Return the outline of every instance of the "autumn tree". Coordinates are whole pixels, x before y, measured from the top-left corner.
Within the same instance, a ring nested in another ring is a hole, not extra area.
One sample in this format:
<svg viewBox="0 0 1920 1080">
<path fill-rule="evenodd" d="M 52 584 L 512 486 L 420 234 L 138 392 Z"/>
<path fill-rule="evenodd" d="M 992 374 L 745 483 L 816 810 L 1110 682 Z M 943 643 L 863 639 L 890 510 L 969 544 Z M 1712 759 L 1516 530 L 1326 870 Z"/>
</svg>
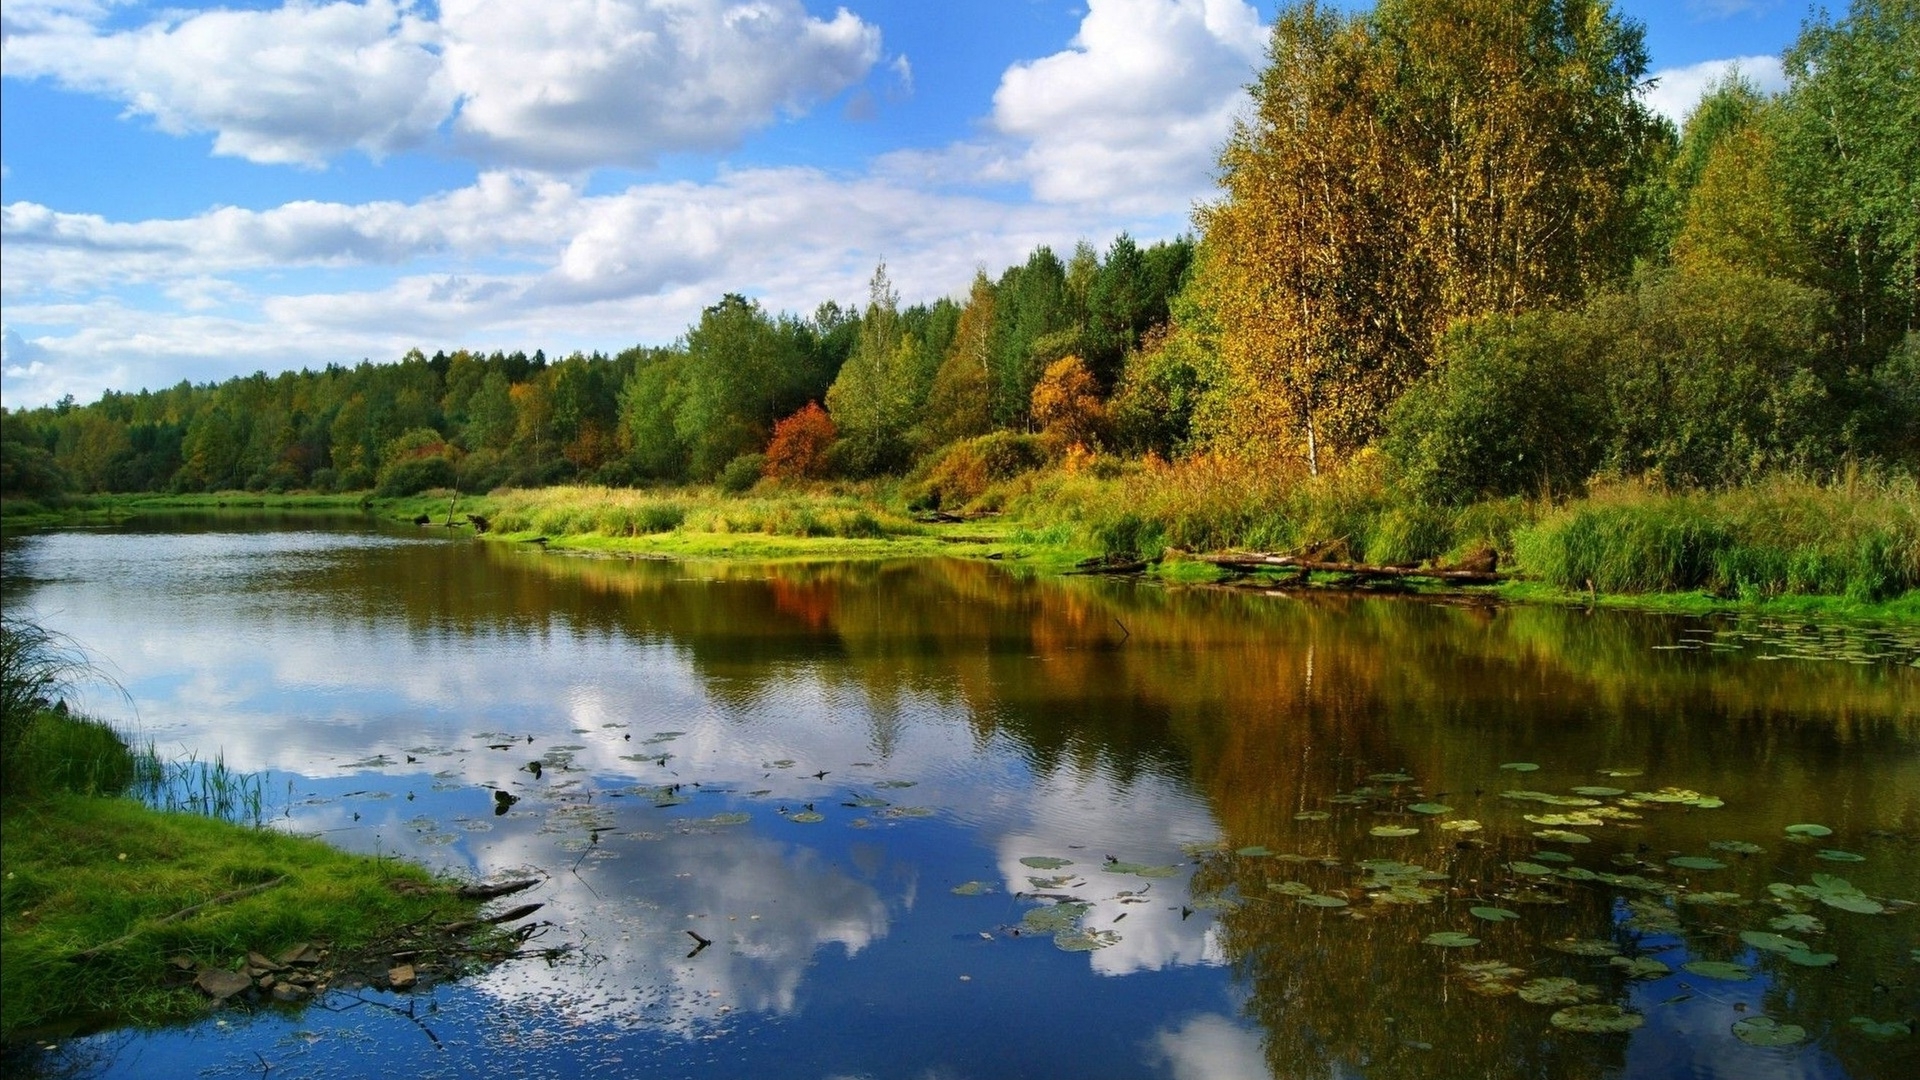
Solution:
<svg viewBox="0 0 1920 1080">
<path fill-rule="evenodd" d="M 766 452 L 764 475 L 778 479 L 820 479 L 828 474 L 828 450 L 838 436 L 833 421 L 824 409 L 817 403 L 810 402 L 807 406 L 776 424 Z"/>
<path fill-rule="evenodd" d="M 1069 444 L 1092 445 L 1096 440 L 1104 414 L 1097 383 L 1084 361 L 1076 356 L 1066 356 L 1052 363 L 1045 371 L 1034 389 L 1030 408 L 1034 421 L 1046 433 L 1057 437 Z"/>
<path fill-rule="evenodd" d="M 953 340 L 933 379 L 915 441 L 922 454 L 962 438 L 983 434 L 991 429 L 992 337 L 996 306 L 996 289 L 983 271 L 977 271 L 966 303 L 961 310 Z"/>
</svg>

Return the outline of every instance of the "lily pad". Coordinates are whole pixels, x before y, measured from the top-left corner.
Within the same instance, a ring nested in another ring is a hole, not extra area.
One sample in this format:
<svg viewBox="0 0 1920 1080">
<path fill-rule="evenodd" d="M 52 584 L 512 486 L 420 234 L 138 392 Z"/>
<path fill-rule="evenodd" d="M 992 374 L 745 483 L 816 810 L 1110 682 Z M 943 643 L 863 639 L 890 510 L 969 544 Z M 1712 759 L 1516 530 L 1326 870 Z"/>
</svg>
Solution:
<svg viewBox="0 0 1920 1080">
<path fill-rule="evenodd" d="M 1755 1016 L 1736 1021 L 1732 1026 L 1733 1034 L 1743 1042 L 1758 1047 L 1783 1047 L 1796 1045 L 1805 1040 L 1807 1033 L 1802 1026 L 1791 1024 L 1783 1024 L 1767 1016 Z"/>
<path fill-rule="evenodd" d="M 1626 794 L 1626 790 L 1621 788 L 1604 786 L 1580 786 L 1572 789 L 1575 794 L 1584 796 L 1601 798 L 1618 796 Z"/>
<path fill-rule="evenodd" d="M 1547 850 L 1534 852 L 1530 857 L 1530 861 L 1548 863 L 1566 864 L 1574 861 L 1571 855 L 1558 851 Z"/>
<path fill-rule="evenodd" d="M 707 819 L 705 823 L 717 826 L 735 826 L 748 823 L 751 819 L 751 813 L 735 811 L 718 813 Z"/>
<path fill-rule="evenodd" d="M 1826 837 L 1832 835 L 1832 830 L 1825 826 L 1811 823 L 1792 824 L 1785 828 L 1785 833 L 1790 836 L 1814 838 Z"/>
<path fill-rule="evenodd" d="M 1439 823 L 1439 827 L 1444 830 L 1459 832 L 1471 832 L 1480 831 L 1483 827 L 1479 821 L 1471 819 L 1454 819 Z"/>
<path fill-rule="evenodd" d="M 1545 977 L 1531 980 L 1519 987 L 1518 992 L 1521 999 L 1533 1004 L 1548 1005 L 1574 1005 L 1595 1000 L 1601 995 L 1598 987 L 1580 983 L 1576 979 L 1564 977 Z"/>
<path fill-rule="evenodd" d="M 1726 961 L 1696 960 L 1682 964 L 1684 971 L 1707 978 L 1723 981 L 1737 982 L 1749 980 L 1752 976 L 1751 970 L 1743 965 Z"/>
<path fill-rule="evenodd" d="M 1617 956 L 1610 959 L 1610 964 L 1621 969 L 1627 977 L 1649 979 L 1665 977 L 1673 972 L 1670 966 L 1656 958 L 1648 957 L 1637 957 L 1631 958 Z"/>
<path fill-rule="evenodd" d="M 1348 907 L 1349 903 L 1345 898 L 1320 894 L 1310 894 L 1296 897 L 1297 902 L 1306 906 L 1331 909 Z"/>
<path fill-rule="evenodd" d="M 1854 1016 L 1848 1022 L 1863 1034 L 1871 1038 L 1882 1039 L 1893 1039 L 1907 1036 L 1912 1033 L 1911 1023 L 1904 1021 L 1877 1021 L 1865 1016 Z"/>
<path fill-rule="evenodd" d="M 1322 810 L 1310 810 L 1294 814 L 1294 821 L 1315 822 L 1328 820 L 1332 816 L 1330 812 Z"/>
<path fill-rule="evenodd" d="M 1804 942 L 1775 933 L 1761 931 L 1747 930 L 1740 933 L 1741 940 L 1757 949 L 1779 953 L 1785 953 L 1797 950 L 1804 950 L 1808 947 Z"/>
<path fill-rule="evenodd" d="M 1415 827 L 1399 826 L 1374 826 L 1370 831 L 1370 835 L 1380 838 L 1401 838 L 1413 836 L 1419 834 L 1419 829 Z"/>
<path fill-rule="evenodd" d="M 1314 894 L 1313 888 L 1303 882 L 1290 881 L 1268 882 L 1268 889 L 1285 895 L 1300 897 Z"/>
<path fill-rule="evenodd" d="M 1708 843 L 1709 849 L 1728 853 L 1745 855 L 1760 854 L 1766 850 L 1760 845 L 1745 841 L 1731 840 L 1720 840 Z"/>
<path fill-rule="evenodd" d="M 1817 917 L 1802 913 L 1790 913 L 1772 919 L 1768 924 L 1773 930 L 1803 933 L 1819 933 L 1824 931 L 1824 925 Z"/>
<path fill-rule="evenodd" d="M 788 815 L 788 819 L 793 822 L 807 824 L 823 822 L 826 817 L 822 814 L 814 811 L 801 811 Z"/>
<path fill-rule="evenodd" d="M 1682 903 L 1709 906 L 1725 906 L 1746 904 L 1746 900 L 1741 893 L 1725 891 L 1701 891 L 1680 894 L 1679 898 Z"/>
<path fill-rule="evenodd" d="M 1536 838 L 1544 841 L 1574 844 L 1584 844 L 1591 843 L 1591 838 L 1581 833 L 1558 829 L 1536 830 L 1532 835 Z"/>
<path fill-rule="evenodd" d="M 1620 949 L 1614 942 L 1600 939 L 1565 939 L 1547 943 L 1547 947 L 1556 951 L 1572 955 L 1590 957 L 1611 957 L 1619 955 Z"/>
<path fill-rule="evenodd" d="M 1540 767 L 1538 764 L 1529 762 L 1508 762 L 1500 765 L 1499 769 L 1524 773 L 1538 771 Z"/>
<path fill-rule="evenodd" d="M 1551 1023 L 1557 1028 L 1573 1032 L 1594 1034 L 1623 1033 L 1640 1028 L 1645 1021 L 1642 1015 L 1611 1004 L 1586 1004 L 1562 1009 L 1552 1014 Z"/>
<path fill-rule="evenodd" d="M 1271 857 L 1274 853 L 1269 849 L 1260 845 L 1252 845 L 1237 849 L 1234 854 L 1245 857 Z"/>
<path fill-rule="evenodd" d="M 1370 774 L 1368 779 L 1380 783 L 1395 784 L 1412 782 L 1414 777 L 1403 772 L 1383 772 Z"/>
<path fill-rule="evenodd" d="M 1057 933 L 1074 929 L 1078 922 L 1091 907 L 1087 903 L 1068 902 L 1041 906 L 1027 910 L 1022 917 L 1023 926 L 1030 931 L 1048 933 Z"/>
<path fill-rule="evenodd" d="M 1613 778 L 1631 778 L 1640 776 L 1644 774 L 1644 770 L 1635 768 L 1610 768 L 1599 770 L 1601 774 Z"/>
<path fill-rule="evenodd" d="M 1518 913 L 1503 908 L 1487 906 L 1476 906 L 1469 909 L 1472 915 L 1486 921 L 1496 923 L 1520 918 Z"/>
<path fill-rule="evenodd" d="M 1117 933 L 1106 930 L 1076 929 L 1059 931 L 1053 935 L 1054 946 L 1066 952 L 1089 952 L 1118 943 L 1120 938 Z"/>
<path fill-rule="evenodd" d="M 1452 807 L 1442 804 L 1430 802 L 1423 802 L 1407 806 L 1408 811 L 1429 815 L 1438 815 L 1452 812 Z"/>
<path fill-rule="evenodd" d="M 1726 864 L 1718 860 L 1702 856 L 1680 856 L 1666 860 L 1668 865 L 1683 869 L 1706 871 L 1725 869 Z"/>
<path fill-rule="evenodd" d="M 1860 914 L 1881 914 L 1886 910 L 1883 904 L 1862 894 L 1856 893 L 1824 893 L 1818 897 L 1822 903 L 1838 909 Z"/>
<path fill-rule="evenodd" d="M 1056 857 L 1042 856 L 1029 856 L 1018 859 L 1022 865 L 1035 869 L 1059 869 L 1073 864 L 1074 860 Z"/>
<path fill-rule="evenodd" d="M 1839 959 L 1836 954 L 1811 951 L 1807 949 L 1789 950 L 1782 954 L 1786 960 L 1798 966 L 1807 967 L 1826 967 L 1835 964 Z"/>
<path fill-rule="evenodd" d="M 1605 824 L 1604 819 L 1588 813 L 1574 813 L 1570 814 L 1555 814 L 1525 815 L 1525 820 L 1534 824 L 1552 827 L 1599 827 Z"/>
<path fill-rule="evenodd" d="M 1424 944 L 1450 948 L 1468 947 L 1480 944 L 1480 939 L 1464 933 L 1455 931 L 1431 933 L 1422 940 Z"/>
<path fill-rule="evenodd" d="M 1551 868 L 1537 863 L 1522 861 L 1508 863 L 1508 869 L 1517 874 L 1532 876 L 1546 876 L 1554 873 Z"/>
<path fill-rule="evenodd" d="M 962 896 L 975 896 L 987 894 L 993 891 L 993 886 L 986 882 L 975 880 L 966 882 L 949 890 L 954 894 Z"/>
<path fill-rule="evenodd" d="M 1816 853 L 1816 857 L 1822 860 L 1832 862 L 1866 862 L 1865 857 L 1855 853 L 1837 849 L 1824 849 Z"/>
</svg>

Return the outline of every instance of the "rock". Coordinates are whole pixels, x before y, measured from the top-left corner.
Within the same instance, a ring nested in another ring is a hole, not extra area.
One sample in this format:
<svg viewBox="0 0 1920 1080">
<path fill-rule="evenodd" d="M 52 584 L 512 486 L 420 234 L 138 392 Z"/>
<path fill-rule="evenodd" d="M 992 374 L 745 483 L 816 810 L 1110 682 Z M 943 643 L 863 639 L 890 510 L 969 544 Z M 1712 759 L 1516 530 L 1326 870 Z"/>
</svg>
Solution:
<svg viewBox="0 0 1920 1080">
<path fill-rule="evenodd" d="M 389 984 L 393 990 L 402 991 L 411 989 L 417 983 L 417 975 L 413 966 L 409 964 L 400 964 L 389 969 L 388 976 Z"/>
<path fill-rule="evenodd" d="M 263 990 L 273 990 L 279 982 L 272 973 L 256 976 L 256 982 L 259 988 Z"/>
<path fill-rule="evenodd" d="M 218 1001 L 224 1001 L 248 989 L 253 985 L 251 979 L 242 974 L 216 969 L 212 969 L 200 972 L 194 983 L 203 992 Z"/>
<path fill-rule="evenodd" d="M 177 970 L 185 972 L 195 971 L 196 963 L 191 957 L 184 955 L 179 955 L 170 959 L 168 963 Z"/>
<path fill-rule="evenodd" d="M 309 997 L 311 992 L 303 987 L 289 983 L 282 982 L 273 987 L 272 994 L 275 1001 L 286 1003 L 293 1003 L 303 1001 Z"/>
<path fill-rule="evenodd" d="M 303 966 L 313 966 L 318 964 L 321 958 L 319 950 L 309 943 L 300 943 L 282 951 L 277 958 L 277 962 L 282 965 Z"/>
<path fill-rule="evenodd" d="M 278 972 L 284 969 L 284 964 L 268 957 L 256 951 L 249 951 L 247 955 L 248 967 L 261 969 L 267 972 Z"/>
</svg>

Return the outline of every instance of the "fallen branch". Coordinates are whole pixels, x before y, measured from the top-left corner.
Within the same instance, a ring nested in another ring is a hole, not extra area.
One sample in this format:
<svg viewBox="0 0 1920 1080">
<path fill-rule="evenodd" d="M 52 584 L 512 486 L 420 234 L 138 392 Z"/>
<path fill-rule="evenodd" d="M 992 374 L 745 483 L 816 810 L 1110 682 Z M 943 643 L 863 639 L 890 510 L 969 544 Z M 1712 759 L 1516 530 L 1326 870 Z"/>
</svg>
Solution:
<svg viewBox="0 0 1920 1080">
<path fill-rule="evenodd" d="M 1251 571 L 1274 569 L 1294 569 L 1303 572 L 1321 572 L 1342 573 L 1364 578 L 1408 579 L 1419 578 L 1470 584 L 1493 584 L 1507 580 L 1507 576 L 1494 572 L 1457 568 L 1429 568 L 1386 566 L 1313 560 L 1290 555 L 1263 553 L 1229 553 L 1191 556 L 1194 560 L 1229 569 Z"/>
<path fill-rule="evenodd" d="M 463 899 L 476 900 L 490 900 L 522 891 L 540 883 L 540 879 L 530 878 L 489 885 L 470 885 L 459 888 L 457 895 Z"/>
<path fill-rule="evenodd" d="M 81 963 L 91 961 L 107 950 L 127 942 L 146 930 L 187 918 L 209 908 L 233 902 L 266 891 L 283 883 L 287 879 L 283 876 L 262 883 L 232 891 L 172 913 L 110 941 L 75 954 L 69 957 L 72 962 Z"/>
</svg>

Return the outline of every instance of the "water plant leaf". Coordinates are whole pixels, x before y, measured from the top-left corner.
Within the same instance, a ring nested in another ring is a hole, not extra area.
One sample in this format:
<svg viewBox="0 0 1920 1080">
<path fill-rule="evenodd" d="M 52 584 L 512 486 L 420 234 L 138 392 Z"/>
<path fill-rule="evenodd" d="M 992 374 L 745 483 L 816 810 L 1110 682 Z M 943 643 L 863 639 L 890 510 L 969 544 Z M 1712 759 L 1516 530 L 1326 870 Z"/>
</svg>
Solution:
<svg viewBox="0 0 1920 1080">
<path fill-rule="evenodd" d="M 826 816 L 815 811 L 801 811 L 788 815 L 789 820 L 796 823 L 809 824 L 823 822 Z"/>
<path fill-rule="evenodd" d="M 1807 948 L 1806 943 L 1775 933 L 1761 931 L 1747 930 L 1740 933 L 1741 940 L 1755 948 L 1770 952 L 1783 953 Z"/>
<path fill-rule="evenodd" d="M 1708 846 L 1712 850 L 1736 854 L 1747 855 L 1764 853 L 1765 849 L 1759 845 L 1747 841 L 1729 840 L 1711 841 Z"/>
<path fill-rule="evenodd" d="M 1414 777 L 1403 772 L 1383 772 L 1369 774 L 1368 779 L 1381 783 L 1394 784 L 1413 782 Z"/>
<path fill-rule="evenodd" d="M 1564 977 L 1544 977 L 1531 980 L 1519 987 L 1518 992 L 1523 1001 L 1541 1005 L 1574 1005 L 1595 1000 L 1601 995 L 1598 987 L 1580 983 L 1576 979 Z"/>
<path fill-rule="evenodd" d="M 1786 931 L 1804 933 L 1822 933 L 1826 927 L 1817 917 L 1802 913 L 1790 913 L 1772 919 L 1769 923 L 1770 928 L 1779 931 Z"/>
<path fill-rule="evenodd" d="M 1439 823 L 1439 827 L 1444 830 L 1459 832 L 1471 832 L 1480 831 L 1483 827 L 1479 821 L 1472 819 L 1453 819 Z"/>
<path fill-rule="evenodd" d="M 1495 923 L 1520 918 L 1519 914 L 1507 909 L 1488 906 L 1476 906 L 1469 909 L 1471 914 L 1483 920 Z"/>
<path fill-rule="evenodd" d="M 1322 810 L 1310 810 L 1294 814 L 1294 821 L 1313 822 L 1328 820 L 1332 816 L 1330 812 Z"/>
<path fill-rule="evenodd" d="M 1525 820 L 1534 824 L 1551 827 L 1600 827 L 1605 825 L 1605 819 L 1587 813 L 1574 813 L 1570 814 L 1534 814 L 1524 815 Z"/>
<path fill-rule="evenodd" d="M 1907 1036 L 1912 1033 L 1911 1023 L 1904 1021 L 1878 1021 L 1869 1017 L 1856 1015 L 1849 1020 L 1849 1024 L 1868 1037 L 1879 1039 L 1891 1039 Z"/>
<path fill-rule="evenodd" d="M 1581 833 L 1558 829 L 1546 829 L 1533 832 L 1534 837 L 1543 841 L 1573 844 L 1584 844 L 1591 843 L 1591 838 Z"/>
<path fill-rule="evenodd" d="M 1288 880 L 1288 881 L 1268 882 L 1268 889 L 1285 895 L 1298 896 L 1314 895 L 1314 891 L 1311 886 L 1301 882 Z"/>
<path fill-rule="evenodd" d="M 875 784 L 875 787 L 879 789 L 902 789 L 909 788 L 916 785 L 918 781 L 908 780 L 891 779 L 881 781 Z"/>
<path fill-rule="evenodd" d="M 1380 838 L 1402 838 L 1417 835 L 1419 831 L 1417 827 L 1397 826 L 1375 826 L 1370 831 L 1370 835 Z"/>
<path fill-rule="evenodd" d="M 1464 933 L 1455 931 L 1446 931 L 1429 934 L 1423 940 L 1423 944 L 1449 948 L 1469 947 L 1480 944 L 1480 939 Z"/>
<path fill-rule="evenodd" d="M 1452 812 L 1452 807 L 1442 804 L 1431 802 L 1423 802 L 1410 805 L 1406 808 L 1412 812 L 1429 815 L 1438 815 Z"/>
<path fill-rule="evenodd" d="M 1303 905 L 1321 908 L 1343 908 L 1349 906 L 1349 902 L 1344 898 L 1322 894 L 1310 894 L 1296 897 L 1296 901 Z"/>
<path fill-rule="evenodd" d="M 1672 970 L 1669 965 L 1653 957 L 1633 957 L 1615 956 L 1610 959 L 1609 963 L 1621 969 L 1627 977 L 1647 979 L 1660 978 L 1671 974 Z"/>
<path fill-rule="evenodd" d="M 1234 854 L 1245 857 L 1270 857 L 1275 853 L 1262 845 L 1252 845 L 1237 849 Z"/>
<path fill-rule="evenodd" d="M 735 826 L 748 823 L 751 819 L 751 814 L 747 812 L 734 811 L 718 813 L 705 820 L 705 823 L 717 826 Z"/>
<path fill-rule="evenodd" d="M 1696 960 L 1686 962 L 1682 966 L 1685 971 L 1707 978 L 1723 981 L 1746 981 L 1752 977 L 1751 970 L 1743 965 L 1727 961 Z"/>
<path fill-rule="evenodd" d="M 1826 967 L 1835 964 L 1839 959 L 1837 954 L 1816 952 L 1806 949 L 1797 949 L 1782 953 L 1785 959 L 1798 966 L 1807 967 Z"/>
<path fill-rule="evenodd" d="M 1610 768 L 1599 770 L 1601 774 L 1613 778 L 1631 778 L 1640 776 L 1644 774 L 1644 770 L 1636 768 Z"/>
<path fill-rule="evenodd" d="M 963 896 L 976 896 L 990 893 L 994 890 L 991 884 L 983 881 L 973 880 L 954 887 L 950 890 L 953 894 Z"/>
<path fill-rule="evenodd" d="M 1056 890 L 1067 887 L 1077 875 L 1071 874 L 1065 874 L 1056 876 L 1043 877 L 1037 876 L 1028 876 L 1027 881 L 1036 889 L 1042 891 Z"/>
<path fill-rule="evenodd" d="M 1059 869 L 1073 864 L 1074 860 L 1056 857 L 1040 856 L 1029 856 L 1018 859 L 1022 865 L 1035 869 Z"/>
<path fill-rule="evenodd" d="M 1787 826 L 1784 831 L 1788 836 L 1815 838 L 1830 836 L 1833 830 L 1823 825 L 1809 823 L 1801 823 Z"/>
<path fill-rule="evenodd" d="M 1679 897 L 1681 902 L 1695 905 L 1718 906 L 1738 905 L 1746 903 L 1745 899 L 1740 893 L 1723 891 L 1682 892 Z"/>
<path fill-rule="evenodd" d="M 1842 910 L 1860 914 L 1881 914 L 1887 909 L 1879 902 L 1859 893 L 1824 893 L 1819 896 L 1819 900 L 1826 905 Z"/>
<path fill-rule="evenodd" d="M 1536 863 L 1523 861 L 1508 863 L 1508 869 L 1515 873 L 1530 876 L 1546 876 L 1553 873 L 1552 868 Z"/>
<path fill-rule="evenodd" d="M 1023 913 L 1022 925 L 1030 931 L 1053 934 L 1074 929 L 1079 921 L 1090 908 L 1089 904 L 1077 902 L 1066 902 L 1032 908 Z"/>
<path fill-rule="evenodd" d="M 1565 939 L 1547 943 L 1547 947 L 1556 951 L 1572 955 L 1590 957 L 1616 957 L 1620 951 L 1619 946 L 1612 941 L 1597 939 Z"/>
<path fill-rule="evenodd" d="M 848 807 L 870 809 L 883 808 L 890 805 L 888 801 L 874 796 L 858 796 L 845 803 Z"/>
<path fill-rule="evenodd" d="M 1709 857 L 1701 856 L 1678 856 L 1667 860 L 1668 865 L 1683 869 L 1706 871 L 1725 869 L 1726 863 Z"/>
<path fill-rule="evenodd" d="M 1531 861 L 1547 863 L 1557 863 L 1562 864 L 1574 862 L 1572 855 L 1557 851 L 1547 850 L 1534 852 L 1530 857 Z"/>
<path fill-rule="evenodd" d="M 1783 1024 L 1767 1016 L 1752 1016 L 1735 1022 L 1732 1026 L 1733 1034 L 1742 1041 L 1752 1046 L 1774 1048 L 1796 1045 L 1805 1040 L 1807 1033 L 1802 1026 L 1791 1024 Z"/>
<path fill-rule="evenodd" d="M 1108 930 L 1075 929 L 1056 933 L 1053 937 L 1053 944 L 1064 952 L 1089 952 L 1118 943 L 1120 936 L 1115 932 Z"/>
<path fill-rule="evenodd" d="M 1500 765 L 1499 769 L 1525 773 L 1537 771 L 1541 768 L 1538 764 L 1529 762 L 1508 762 Z"/>
<path fill-rule="evenodd" d="M 1564 1008 L 1551 1015 L 1550 1022 L 1557 1028 L 1578 1033 L 1601 1034 L 1628 1032 L 1641 1027 L 1645 1021 L 1642 1015 L 1611 1004 L 1588 1004 Z"/>
<path fill-rule="evenodd" d="M 1863 862 L 1867 859 L 1859 854 L 1837 849 L 1822 849 L 1815 856 L 1822 860 L 1832 862 Z"/>
<path fill-rule="evenodd" d="M 1603 798 L 1617 796 L 1626 794 L 1626 790 L 1621 788 L 1606 786 L 1579 786 L 1572 789 L 1575 794 L 1583 796 Z"/>
</svg>

